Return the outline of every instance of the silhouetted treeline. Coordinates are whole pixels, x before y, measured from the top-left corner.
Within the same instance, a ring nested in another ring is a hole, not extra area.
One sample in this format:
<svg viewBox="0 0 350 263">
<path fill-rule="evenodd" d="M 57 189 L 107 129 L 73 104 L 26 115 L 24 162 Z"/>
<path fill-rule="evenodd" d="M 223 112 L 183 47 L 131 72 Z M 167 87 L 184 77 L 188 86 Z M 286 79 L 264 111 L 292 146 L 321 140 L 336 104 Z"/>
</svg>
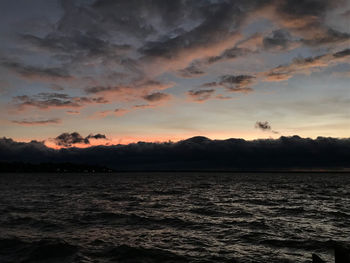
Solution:
<svg viewBox="0 0 350 263">
<path fill-rule="evenodd" d="M 94 165 L 75 164 L 71 163 L 42 163 L 38 164 L 18 162 L 0 162 L 0 171 L 6 173 L 6 172 L 13 173 L 11 172 L 20 173 L 101 173 L 112 172 L 112 170 L 108 168 Z"/>
<path fill-rule="evenodd" d="M 84 148 L 63 148 L 58 150 L 46 147 L 43 143 L 35 141 L 27 143 L 16 142 L 6 138 L 0 139 L 0 161 L 13 162 L 20 162 L 36 164 L 43 163 L 72 163 L 82 165 L 94 165 L 107 167 L 116 170 L 148 171 L 153 170 L 233 170 L 237 171 L 286 170 L 342 170 L 350 168 L 350 138 L 343 139 L 319 137 L 317 139 L 303 138 L 298 136 L 282 137 L 278 139 L 264 139 L 248 141 L 241 139 L 213 140 L 203 137 L 195 137 L 174 143 L 170 142 L 162 143 L 148 143 L 142 142 L 125 145 L 99 146 Z"/>
</svg>

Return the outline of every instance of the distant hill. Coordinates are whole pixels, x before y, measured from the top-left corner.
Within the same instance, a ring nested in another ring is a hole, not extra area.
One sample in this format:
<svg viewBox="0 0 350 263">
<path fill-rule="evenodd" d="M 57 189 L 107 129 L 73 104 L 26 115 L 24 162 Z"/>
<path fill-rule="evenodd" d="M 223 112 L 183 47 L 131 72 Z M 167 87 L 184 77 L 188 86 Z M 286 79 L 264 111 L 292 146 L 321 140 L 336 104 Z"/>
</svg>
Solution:
<svg viewBox="0 0 350 263">
<path fill-rule="evenodd" d="M 23 171 L 27 170 L 34 171 L 83 171 L 87 170 L 104 171 L 109 169 L 119 171 L 185 171 L 275 171 L 282 170 L 286 171 L 307 170 L 350 170 L 350 139 L 346 138 L 342 139 L 320 137 L 313 139 L 296 136 L 288 137 L 281 137 L 277 139 L 264 139 L 248 141 L 241 139 L 213 140 L 204 137 L 198 136 L 177 142 L 154 143 L 140 142 L 126 145 L 96 146 L 85 148 L 63 148 L 58 150 L 46 147 L 43 143 L 35 141 L 27 143 L 19 142 L 6 138 L 0 139 L 0 160 L 3 164 L 0 171 Z"/>
</svg>

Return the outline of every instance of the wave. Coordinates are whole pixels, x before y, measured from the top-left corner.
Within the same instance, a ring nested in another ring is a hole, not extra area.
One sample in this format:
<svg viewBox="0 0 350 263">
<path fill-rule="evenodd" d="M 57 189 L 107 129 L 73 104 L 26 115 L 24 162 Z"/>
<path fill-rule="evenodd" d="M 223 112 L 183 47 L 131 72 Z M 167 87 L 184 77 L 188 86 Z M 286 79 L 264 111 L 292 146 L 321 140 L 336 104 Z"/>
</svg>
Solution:
<svg viewBox="0 0 350 263">
<path fill-rule="evenodd" d="M 58 230 L 62 229 L 62 226 L 57 223 L 52 221 L 52 220 L 36 218 L 27 216 L 21 216 L 18 215 L 14 216 L 9 216 L 5 219 L 0 222 L 4 225 L 13 227 L 26 225 L 31 227 L 45 231 L 51 231 Z"/>
<path fill-rule="evenodd" d="M 279 239 L 266 239 L 259 242 L 260 244 L 267 245 L 273 247 L 285 248 L 302 249 L 312 250 L 323 249 L 332 249 L 336 246 L 343 245 L 345 245 L 340 242 L 331 240 L 322 241 L 318 240 L 299 240 Z"/>
<path fill-rule="evenodd" d="M 187 229 L 195 226 L 195 223 L 191 221 L 186 221 L 179 218 L 167 217 L 163 217 L 157 218 L 152 216 L 152 217 L 141 216 L 136 214 L 127 214 L 108 212 L 99 212 L 97 213 L 91 213 L 85 214 L 79 217 L 73 218 L 72 217 L 71 222 L 75 225 L 85 225 L 102 224 L 106 224 L 120 226 L 142 226 L 143 228 L 152 227 L 156 225 L 161 226 L 165 226 L 173 228 L 183 228 Z"/>
<path fill-rule="evenodd" d="M 185 263 L 190 261 L 185 257 L 166 250 L 152 248 L 134 247 L 126 245 L 119 245 L 121 246 L 110 247 L 98 252 L 94 253 L 90 253 L 90 257 L 97 258 L 103 258 L 110 261 L 115 262 L 128 262 L 151 263 L 149 262 L 156 263 Z"/>
</svg>

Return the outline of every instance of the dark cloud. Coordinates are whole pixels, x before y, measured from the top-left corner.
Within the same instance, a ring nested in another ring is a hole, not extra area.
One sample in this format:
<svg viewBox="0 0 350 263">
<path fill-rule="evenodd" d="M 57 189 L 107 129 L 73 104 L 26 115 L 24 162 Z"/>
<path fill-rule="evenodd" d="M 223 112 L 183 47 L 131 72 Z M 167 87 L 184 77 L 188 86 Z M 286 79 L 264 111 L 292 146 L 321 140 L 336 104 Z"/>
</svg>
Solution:
<svg viewBox="0 0 350 263">
<path fill-rule="evenodd" d="M 217 82 L 213 81 L 215 82 L 210 82 L 204 83 L 201 85 L 200 86 L 204 88 L 217 87 L 219 85 L 218 82 Z"/>
<path fill-rule="evenodd" d="M 187 93 L 189 97 L 193 100 L 198 102 L 202 102 L 207 100 L 210 99 L 215 92 L 215 90 L 213 89 L 204 89 L 200 90 L 191 90 Z"/>
<path fill-rule="evenodd" d="M 281 30 L 276 30 L 272 32 L 271 36 L 265 37 L 263 40 L 263 42 L 264 48 L 268 50 L 275 49 L 283 50 L 288 48 L 291 44 L 294 41 L 292 41 L 290 33 L 287 31 L 280 29 Z"/>
<path fill-rule="evenodd" d="M 256 77 L 249 75 L 225 75 L 221 77 L 219 84 L 225 87 L 228 91 L 233 92 L 240 92 L 247 93 L 245 92 L 250 92 L 253 90 L 248 86 L 252 85 L 253 81 Z"/>
<path fill-rule="evenodd" d="M 278 134 L 279 132 L 272 130 L 271 126 L 267 121 L 261 122 L 263 121 L 257 121 L 255 124 L 255 128 L 258 129 L 262 130 L 263 131 L 269 131 L 273 133 Z"/>
<path fill-rule="evenodd" d="M 291 0 L 283 0 L 285 1 L 280 1 L 279 11 L 284 14 L 287 14 L 294 17 L 315 16 L 320 16 L 324 14 L 331 5 L 331 1 L 329 0 L 297 0 L 299 1 Z"/>
<path fill-rule="evenodd" d="M 115 1 L 112 3 L 103 3 L 99 1 L 70 1 L 60 0 L 63 11 L 63 15 L 57 22 L 51 31 L 46 34 L 36 34 L 24 32 L 20 35 L 22 41 L 31 52 L 44 56 L 49 55 L 51 59 L 65 66 L 70 72 L 76 72 L 75 76 L 80 81 L 84 81 L 84 77 L 90 77 L 94 75 L 90 69 L 93 67 L 97 72 L 103 72 L 109 76 L 113 76 L 111 83 L 116 82 L 119 78 L 116 73 L 121 73 L 118 75 L 138 77 L 143 74 L 138 70 L 138 62 L 134 60 L 136 51 L 132 44 L 140 45 L 140 41 L 147 35 L 143 34 L 139 35 L 139 32 L 145 29 L 147 19 L 142 18 L 142 9 L 138 9 L 138 13 L 129 11 L 138 8 L 137 3 L 132 9 L 129 1 Z M 125 6 L 130 6 L 126 9 L 122 6 L 124 2 Z M 106 76 L 101 76 L 97 78 L 102 78 Z"/>
<path fill-rule="evenodd" d="M 211 3 L 208 1 L 183 1 L 185 5 L 183 10 L 188 10 L 194 13 L 197 17 L 202 18 L 202 23 L 192 29 L 174 37 L 168 37 L 164 40 L 148 42 L 140 51 L 142 53 L 149 56 L 159 56 L 169 58 L 177 56 L 179 52 L 209 45 L 223 40 L 231 35 L 235 28 L 241 21 L 243 17 L 240 10 L 238 3 L 229 3 L 222 1 L 215 3 Z"/>
<path fill-rule="evenodd" d="M 71 146 L 74 144 L 82 143 L 85 144 L 89 144 L 89 140 L 86 136 L 86 138 L 82 137 L 79 133 L 75 132 L 71 133 L 63 133 L 55 138 L 54 141 L 58 146 L 70 147 Z"/>
<path fill-rule="evenodd" d="M 288 49 L 298 39 L 299 43 L 315 47 L 322 45 L 341 43 L 349 39 L 349 34 L 330 27 L 325 23 L 327 12 L 331 11 L 342 1 L 336 0 L 285 0 L 277 1 L 239 0 L 235 1 L 219 0 L 186 0 L 176 1 L 154 0 L 98 0 L 92 1 L 60 0 L 62 15 L 49 31 L 37 33 L 25 30 L 18 30 L 22 46 L 26 54 L 39 57 L 39 62 L 50 58 L 50 67 L 29 65 L 25 63 L 6 60 L 1 61 L 2 66 L 27 78 L 45 78 L 49 80 L 66 80 L 73 77 L 78 87 L 84 86 L 86 94 L 94 94 L 125 91 L 133 99 L 139 99 L 141 94 L 148 94 L 145 99 L 160 99 L 151 92 L 165 90 L 156 84 L 152 85 L 141 81 L 173 69 L 182 77 L 196 77 L 204 75 L 207 68 L 212 64 L 246 56 L 255 52 L 260 52 L 259 48 L 250 48 L 249 43 L 252 39 L 243 32 L 244 26 L 251 25 L 253 19 L 267 18 L 280 29 L 263 38 L 260 31 L 260 44 L 265 50 Z M 20 96 L 15 98 L 20 106 L 32 106 L 44 109 L 52 107 L 80 107 L 84 104 L 93 103 L 104 103 L 104 98 L 74 97 L 45 99 L 32 96 Z M 225 76 L 217 81 L 215 85 L 206 87 L 224 87 L 227 91 L 247 93 L 252 91 L 251 86 L 255 83 L 254 76 L 240 75 L 236 76 Z M 270 80 L 285 80 L 297 71 L 292 68 L 282 69 L 265 73 Z M 160 64 L 168 61 L 163 59 L 171 59 L 176 58 L 178 63 L 169 63 L 164 69 Z M 86 85 L 87 79 L 92 80 Z"/>
<path fill-rule="evenodd" d="M 120 95 L 123 95 L 123 93 L 129 94 L 136 91 L 149 91 L 165 89 L 169 88 L 174 84 L 170 83 L 163 83 L 159 81 L 150 79 L 141 79 L 141 80 L 133 82 L 134 83 L 128 85 L 106 86 L 98 86 L 86 88 L 85 91 L 88 94 L 109 93 L 120 93 Z"/>
<path fill-rule="evenodd" d="M 290 0 L 285 0 L 280 2 L 277 8 L 276 13 L 280 18 L 282 24 L 302 37 L 301 42 L 307 45 L 314 46 L 337 43 L 346 41 L 350 39 L 350 34 L 340 32 L 332 28 L 328 27 L 325 23 L 327 12 L 343 4 L 345 2 L 341 0 L 300 0 L 296 1 Z"/>
<path fill-rule="evenodd" d="M 255 51 L 249 50 L 251 49 L 236 47 L 231 48 L 227 49 L 217 56 L 213 56 L 208 58 L 204 60 L 205 64 L 209 64 L 208 65 L 219 62 L 223 61 L 230 60 L 240 57 L 246 56 L 249 54 L 253 53 Z"/>
<path fill-rule="evenodd" d="M 182 77 L 186 78 L 197 77 L 202 75 L 206 73 L 199 67 L 199 66 L 194 63 L 189 66 L 185 68 L 178 71 L 178 74 Z"/>
<path fill-rule="evenodd" d="M 189 66 L 178 71 L 178 75 L 185 78 L 192 78 L 201 76 L 205 74 L 205 69 L 211 65 L 215 63 L 222 62 L 235 59 L 236 58 L 246 56 L 252 53 L 254 53 L 254 51 L 245 48 L 235 47 L 237 46 L 230 48 L 225 50 L 220 54 L 217 56 L 211 56 L 201 59 L 196 60 L 189 65 Z"/>
<path fill-rule="evenodd" d="M 175 34 L 179 26 L 179 22 L 183 20 L 187 21 L 191 18 L 195 18 L 199 15 L 200 11 L 198 10 L 202 3 L 196 3 L 196 1 L 176 1 L 150 0 L 122 0 L 118 1 L 104 0 L 98 0 L 91 6 L 91 10 L 104 18 L 103 23 L 110 28 L 114 30 L 136 35 L 139 38 L 144 38 L 155 33 L 160 29 L 158 25 L 152 21 L 152 18 L 156 18 L 156 20 L 161 21 L 161 26 L 171 31 Z M 129 10 L 126 13 L 125 10 Z"/>
<path fill-rule="evenodd" d="M 90 139 L 107 139 L 105 135 L 103 134 L 98 134 L 92 135 L 94 134 L 90 134 L 85 138 Z"/>
<path fill-rule="evenodd" d="M 74 71 L 77 67 L 94 66 L 97 72 L 108 72 L 108 76 L 114 76 L 118 73 L 128 78 L 123 88 L 134 89 L 133 81 L 148 74 L 145 69 L 155 67 L 151 62 L 160 58 L 173 58 L 184 57 L 201 48 L 209 50 L 217 44 L 229 42 L 215 52 L 209 52 L 209 57 L 194 56 L 189 65 L 177 72 L 181 77 L 197 77 L 204 74 L 206 67 L 214 63 L 241 57 L 256 51 L 246 48 L 243 43 L 235 45 L 234 37 L 241 35 L 242 25 L 249 23 L 250 15 L 261 12 L 260 16 L 264 16 L 264 7 L 268 6 L 267 10 L 273 10 L 269 18 L 278 24 L 283 29 L 277 30 L 263 40 L 263 46 L 267 49 L 286 49 L 293 43 L 291 36 L 302 39 L 302 43 L 314 46 L 344 41 L 349 39 L 349 35 L 335 30 L 326 26 L 324 20 L 327 12 L 337 6 L 338 0 L 305 0 L 295 1 L 287 0 L 275 1 L 241 0 L 235 1 L 187 0 L 175 1 L 153 0 L 121 0 L 71 1 L 61 0 L 63 15 L 57 22 L 52 31 L 40 36 L 25 31 L 20 38 L 26 43 L 42 51 L 48 51 L 52 58 L 60 60 L 66 67 L 44 69 L 40 68 L 35 70 L 52 77 L 68 78 L 67 70 Z M 113 77 L 109 83 L 87 88 L 87 93 L 94 93 L 112 91 L 119 91 L 120 87 L 119 77 Z M 19 64 L 11 66 L 25 74 L 34 70 L 31 65 L 18 69 Z M 236 85 L 230 90 L 242 92 L 243 88 Z M 81 63 L 89 59 L 93 59 L 93 63 Z M 88 71 L 80 70 L 79 73 L 89 75 Z"/>
<path fill-rule="evenodd" d="M 22 35 L 22 39 L 46 50 L 52 52 L 61 52 L 66 53 L 73 57 L 76 56 L 83 56 L 83 55 L 92 57 L 107 56 L 111 56 L 115 57 L 118 53 L 129 49 L 131 47 L 127 45 L 120 45 L 112 44 L 99 38 L 94 36 L 87 33 L 83 34 L 82 32 L 76 31 L 75 34 L 69 35 L 61 35 L 52 33 L 43 38 L 38 37 L 31 35 Z"/>
<path fill-rule="evenodd" d="M 252 92 L 253 90 L 250 86 L 254 84 L 254 82 L 255 76 L 249 75 L 224 75 L 220 77 L 219 76 L 219 80 L 215 82 L 210 82 L 204 83 L 200 86 L 204 88 L 215 87 L 221 87 L 225 88 L 228 92 L 247 93 Z"/>
<path fill-rule="evenodd" d="M 85 89 L 86 93 L 90 94 L 94 94 L 108 91 L 120 91 L 121 89 L 121 88 L 117 86 L 113 87 L 108 86 L 106 87 L 100 86 L 96 86 L 94 87 L 90 87 Z"/>
<path fill-rule="evenodd" d="M 277 15 L 282 21 L 283 26 L 304 31 L 308 28 L 322 29 L 323 36 L 319 39 L 319 44 L 347 38 L 345 33 L 338 32 L 324 25 L 324 18 L 328 10 L 332 10 L 341 1 L 319 0 L 306 0 L 294 1 L 290 0 L 272 1 L 245 0 L 231 1 L 189 0 L 175 1 L 153 0 L 121 0 L 117 1 L 105 0 L 97 0 L 93 2 L 69 1 L 62 0 L 63 15 L 52 32 L 40 37 L 32 34 L 22 34 L 22 39 L 38 47 L 57 53 L 66 53 L 70 56 L 82 59 L 86 57 L 102 57 L 106 60 L 118 60 L 119 65 L 132 57 L 123 53 L 127 51 L 138 52 L 147 56 L 172 58 L 178 56 L 183 50 L 191 50 L 201 47 L 209 47 L 214 44 L 224 41 L 240 31 L 242 25 L 249 13 L 261 9 L 267 5 L 273 6 Z M 241 51 L 236 47 L 210 59 L 214 61 L 218 59 L 236 57 Z M 278 34 L 266 39 L 266 46 L 276 45 L 284 46 L 283 40 Z M 305 43 L 316 38 L 313 36 L 305 39 Z"/>
<path fill-rule="evenodd" d="M 52 118 L 54 119 L 37 120 L 30 120 L 26 119 L 22 120 L 14 120 L 11 122 L 17 124 L 21 125 L 25 125 L 29 126 L 38 125 L 57 124 L 58 124 L 62 122 L 62 120 L 58 118 Z"/>
<path fill-rule="evenodd" d="M 136 105 L 135 105 L 131 108 L 135 109 L 139 109 L 154 108 L 155 106 L 156 105 L 148 104 L 138 104 Z"/>
<path fill-rule="evenodd" d="M 308 39 L 303 39 L 301 40 L 304 44 L 312 46 L 316 46 L 325 44 L 329 44 L 343 42 L 350 40 L 350 34 L 342 32 L 332 29 L 328 28 L 330 29 L 324 29 L 326 30 L 322 33 L 312 38 Z"/>
<path fill-rule="evenodd" d="M 46 78 L 51 80 L 56 79 L 67 79 L 71 78 L 71 76 L 65 68 L 48 68 L 25 65 L 20 63 L 7 60 L 2 60 L 1 63 L 2 66 L 16 73 L 21 75 L 22 77 L 29 78 L 38 79 L 36 78 L 42 79 Z"/>
<path fill-rule="evenodd" d="M 78 111 L 70 110 L 66 112 L 69 114 L 77 114 L 81 113 Z"/>
<path fill-rule="evenodd" d="M 350 18 L 350 10 L 348 10 L 344 12 L 340 15 L 346 18 Z"/>
<path fill-rule="evenodd" d="M 333 54 L 334 57 L 336 58 L 340 58 L 348 56 L 350 56 L 350 49 L 346 49 L 341 51 L 340 51 Z"/>
<path fill-rule="evenodd" d="M 22 95 L 24 96 L 17 96 L 13 98 L 15 103 L 20 110 L 28 106 L 35 107 L 41 109 L 59 108 L 66 107 L 70 108 L 81 107 L 87 104 L 103 104 L 109 102 L 105 98 L 101 97 L 72 97 L 67 94 L 61 93 L 40 93 L 33 96 Z"/>
<path fill-rule="evenodd" d="M 328 56 L 326 55 L 321 55 L 321 56 L 302 58 L 296 58 L 289 64 L 285 65 L 281 65 L 272 69 L 265 73 L 267 78 L 266 77 L 267 81 L 280 81 L 287 80 L 292 77 L 296 74 L 298 73 L 307 74 L 314 68 L 327 66 L 329 62 L 324 59 Z"/>
<path fill-rule="evenodd" d="M 44 37 L 31 34 L 23 34 L 22 39 L 40 48 L 57 53 L 66 53 L 71 57 L 84 59 L 84 56 L 100 56 L 109 61 L 108 57 L 122 61 L 125 57 L 123 51 L 133 49 L 131 43 L 136 44 L 138 51 L 143 54 L 148 56 L 175 57 L 183 50 L 204 46 L 208 46 L 230 36 L 235 31 L 245 15 L 242 11 L 254 8 L 257 4 L 253 1 L 240 1 L 229 3 L 225 1 L 214 2 L 207 0 L 200 1 L 188 0 L 178 1 L 148 0 L 122 0 L 118 1 L 98 0 L 92 3 L 87 2 L 67 1 L 61 1 L 64 13 L 54 30 Z"/>
<path fill-rule="evenodd" d="M 70 147 L 74 145 L 75 144 L 90 144 L 90 139 L 105 139 L 106 141 L 107 137 L 105 135 L 101 134 L 97 134 L 95 135 L 91 134 L 85 137 L 82 137 L 79 133 L 75 132 L 71 133 L 63 133 L 58 136 L 55 138 L 53 140 L 56 145 L 64 147 Z"/>
<path fill-rule="evenodd" d="M 165 93 L 157 92 L 156 92 L 143 96 L 143 100 L 144 99 L 151 102 L 156 102 L 169 99 L 170 97 L 170 95 Z"/>
<path fill-rule="evenodd" d="M 264 131 L 269 130 L 270 132 L 271 128 L 270 124 L 266 121 L 265 122 L 257 121 L 255 125 L 255 128 L 260 129 Z"/>
<path fill-rule="evenodd" d="M 319 137 L 317 139 L 303 138 L 296 136 L 291 137 L 281 137 L 277 139 L 263 139 L 248 141 L 241 139 L 213 140 L 203 137 L 196 137 L 175 143 L 147 143 L 141 142 L 127 145 L 105 146 L 100 146 L 85 148 L 68 148 L 56 150 L 47 147 L 39 142 L 21 143 L 5 138 L 0 139 L 0 161 L 11 161 L 36 163 L 49 162 L 68 162 L 80 164 L 101 165 L 120 170 L 240 170 L 283 169 L 338 169 L 349 168 L 350 148 L 350 138 L 342 139 Z M 80 135 L 64 135 L 63 144 L 75 141 L 85 141 Z"/>
<path fill-rule="evenodd" d="M 263 73 L 266 77 L 265 81 L 281 81 L 288 80 L 296 74 L 309 74 L 314 71 L 320 68 L 328 66 L 342 61 L 344 57 L 346 57 L 350 55 L 349 49 L 347 49 L 334 53 L 327 53 L 319 56 L 302 58 L 302 57 L 295 58 L 291 63 L 285 65 L 281 65 L 269 70 L 269 71 Z"/>
</svg>

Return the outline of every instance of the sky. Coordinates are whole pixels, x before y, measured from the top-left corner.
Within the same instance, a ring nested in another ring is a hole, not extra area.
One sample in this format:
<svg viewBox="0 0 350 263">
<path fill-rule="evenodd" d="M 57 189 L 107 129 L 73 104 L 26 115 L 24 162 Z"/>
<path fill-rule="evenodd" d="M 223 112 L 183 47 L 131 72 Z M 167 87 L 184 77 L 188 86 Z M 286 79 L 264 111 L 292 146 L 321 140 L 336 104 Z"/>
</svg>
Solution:
<svg viewBox="0 0 350 263">
<path fill-rule="evenodd" d="M 198 135 L 216 139 L 236 138 L 251 139 L 298 135 L 313 138 L 320 136 L 342 138 L 349 137 L 350 123 L 350 85 L 350 0 L 239 0 L 235 1 L 213 0 L 60 0 L 1 0 L 0 5 L 0 136 L 9 137 L 17 141 L 44 140 L 50 147 L 65 147 L 59 138 L 68 138 L 72 143 L 77 138 L 80 146 L 98 144 L 123 144 L 139 141 L 176 141 Z"/>
</svg>

